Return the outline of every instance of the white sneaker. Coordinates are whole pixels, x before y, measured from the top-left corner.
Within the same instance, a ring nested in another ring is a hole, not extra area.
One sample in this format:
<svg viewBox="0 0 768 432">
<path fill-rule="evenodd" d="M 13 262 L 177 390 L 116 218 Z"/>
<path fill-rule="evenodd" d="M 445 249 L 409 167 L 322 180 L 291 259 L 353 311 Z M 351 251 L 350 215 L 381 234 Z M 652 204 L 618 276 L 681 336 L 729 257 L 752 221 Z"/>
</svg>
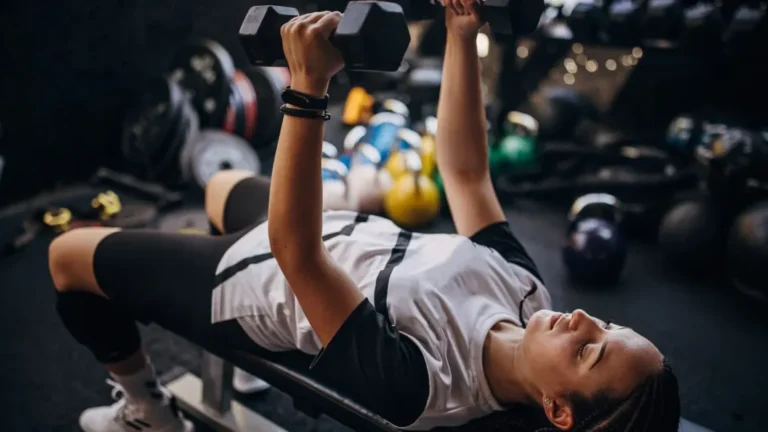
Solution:
<svg viewBox="0 0 768 432">
<path fill-rule="evenodd" d="M 237 392 L 248 394 L 260 392 L 270 388 L 270 384 L 238 368 L 234 368 L 233 379 L 233 387 Z"/>
<path fill-rule="evenodd" d="M 127 399 L 121 386 L 111 380 L 107 380 L 107 384 L 113 385 L 112 396 L 117 402 L 109 406 L 96 407 L 85 410 L 80 416 L 79 423 L 84 432 L 195 432 L 193 423 L 185 419 L 178 410 L 173 396 L 165 388 L 160 388 L 164 396 L 162 402 L 138 403 Z"/>
</svg>

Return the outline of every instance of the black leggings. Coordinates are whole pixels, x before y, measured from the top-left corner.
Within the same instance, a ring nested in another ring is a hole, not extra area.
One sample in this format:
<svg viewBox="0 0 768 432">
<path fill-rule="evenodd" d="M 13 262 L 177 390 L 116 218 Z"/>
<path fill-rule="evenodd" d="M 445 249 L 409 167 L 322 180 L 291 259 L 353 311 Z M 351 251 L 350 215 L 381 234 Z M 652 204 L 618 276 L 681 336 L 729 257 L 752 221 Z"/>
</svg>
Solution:
<svg viewBox="0 0 768 432">
<path fill-rule="evenodd" d="M 253 227 L 266 220 L 270 182 L 264 178 L 249 177 L 238 182 L 227 197 L 224 212 L 223 228 L 226 234 L 207 236 L 159 232 L 155 230 L 124 230 L 109 235 L 97 245 L 94 257 L 94 272 L 98 285 L 110 300 L 91 294 L 65 293 L 59 295 L 58 309 L 64 323 L 75 338 L 92 351 L 98 360 L 104 363 L 116 362 L 128 357 L 140 347 L 134 321 L 157 324 L 208 350 L 216 352 L 220 349 L 236 349 L 257 354 L 262 350 L 244 332 L 235 320 L 211 324 L 211 293 L 215 286 L 215 273 L 220 260 L 229 247 Z M 103 335 L 97 334 L 101 328 Z"/>
</svg>

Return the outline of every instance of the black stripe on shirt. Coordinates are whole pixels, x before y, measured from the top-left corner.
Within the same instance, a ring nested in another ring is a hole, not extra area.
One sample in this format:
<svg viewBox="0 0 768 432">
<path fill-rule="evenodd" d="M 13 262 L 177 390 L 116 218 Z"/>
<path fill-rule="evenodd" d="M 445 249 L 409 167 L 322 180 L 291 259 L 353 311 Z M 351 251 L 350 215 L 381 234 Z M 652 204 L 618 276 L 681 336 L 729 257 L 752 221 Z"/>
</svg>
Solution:
<svg viewBox="0 0 768 432">
<path fill-rule="evenodd" d="M 274 255 L 270 252 L 247 257 L 226 268 L 216 275 L 214 286 L 218 286 L 233 277 L 238 273 L 244 270 L 248 267 L 274 258 Z M 339 231 L 323 235 L 322 240 L 324 242 L 341 235 L 346 236 L 350 236 L 353 232 L 356 226 L 369 220 L 369 215 L 365 214 L 357 214 L 355 220 L 351 223 L 345 226 Z"/>
<path fill-rule="evenodd" d="M 374 299 L 375 310 L 384 317 L 391 326 L 391 321 L 388 313 L 387 300 L 389 284 L 392 272 L 404 259 L 408 247 L 412 238 L 412 233 L 405 231 L 400 231 L 395 245 L 392 250 L 390 257 L 386 265 L 379 273 L 375 284 Z"/>
</svg>

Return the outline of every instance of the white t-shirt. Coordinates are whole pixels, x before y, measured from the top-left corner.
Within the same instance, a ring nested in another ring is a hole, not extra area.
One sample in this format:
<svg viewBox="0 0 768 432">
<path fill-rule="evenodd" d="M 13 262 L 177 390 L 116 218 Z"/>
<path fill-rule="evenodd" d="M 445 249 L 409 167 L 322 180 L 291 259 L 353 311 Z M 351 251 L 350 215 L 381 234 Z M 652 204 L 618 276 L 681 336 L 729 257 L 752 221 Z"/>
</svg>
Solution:
<svg viewBox="0 0 768 432">
<path fill-rule="evenodd" d="M 385 389 L 401 396 L 387 402 L 394 403 L 420 391 L 406 386 L 429 385 L 421 392 L 427 397 L 417 418 L 389 420 L 405 429 L 424 430 L 439 426 L 454 426 L 502 409 L 491 393 L 483 371 L 482 350 L 488 331 L 501 320 L 520 324 L 520 314 L 526 321 L 537 310 L 551 307 L 551 300 L 538 275 L 536 268 L 505 222 L 491 225 L 470 238 L 453 234 L 421 234 L 404 231 L 386 218 L 333 210 L 323 214 L 324 244 L 329 253 L 354 281 L 368 300 L 355 311 L 320 357 L 332 356 L 335 362 L 356 362 L 363 370 L 382 353 L 359 353 L 350 357 L 350 351 L 380 351 L 382 346 L 392 347 L 394 342 L 382 342 L 375 349 L 355 334 L 367 329 L 381 333 L 368 339 L 394 338 L 399 345 L 389 357 L 403 357 L 402 363 L 377 368 L 397 368 L 398 377 L 378 377 Z M 311 355 L 321 354 L 322 346 L 270 252 L 266 221 L 244 235 L 225 253 L 217 269 L 217 285 L 212 295 L 212 322 L 236 319 L 257 345 L 272 351 L 298 350 Z M 356 364 L 337 366 L 348 370 L 337 379 L 355 381 L 361 395 L 375 387 L 377 378 L 364 371 L 355 377 Z M 408 353 L 407 346 L 415 346 L 414 352 L 423 358 L 422 369 L 426 368 L 425 383 L 412 383 L 413 377 L 399 370 L 414 362 L 414 356 Z M 398 412 L 396 406 L 388 409 L 367 406 L 387 418 L 381 411 Z M 335 383 L 336 387 L 349 388 L 352 384 Z M 368 406 L 384 402 L 369 401 Z M 343 329 L 355 326 L 356 332 Z M 349 322 L 354 319 L 372 323 Z"/>
</svg>

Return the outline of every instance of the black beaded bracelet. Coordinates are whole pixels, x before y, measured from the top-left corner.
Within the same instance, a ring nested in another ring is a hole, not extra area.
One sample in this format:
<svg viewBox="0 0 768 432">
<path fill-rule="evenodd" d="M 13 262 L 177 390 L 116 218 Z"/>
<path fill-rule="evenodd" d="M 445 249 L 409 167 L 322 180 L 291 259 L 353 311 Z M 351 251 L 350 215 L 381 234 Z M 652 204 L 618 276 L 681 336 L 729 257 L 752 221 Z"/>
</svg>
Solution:
<svg viewBox="0 0 768 432">
<path fill-rule="evenodd" d="M 303 109 L 291 108 L 284 104 L 280 108 L 280 110 L 284 115 L 302 118 L 313 119 L 321 119 L 327 121 L 331 119 L 331 115 L 326 111 L 309 110 Z"/>
</svg>

